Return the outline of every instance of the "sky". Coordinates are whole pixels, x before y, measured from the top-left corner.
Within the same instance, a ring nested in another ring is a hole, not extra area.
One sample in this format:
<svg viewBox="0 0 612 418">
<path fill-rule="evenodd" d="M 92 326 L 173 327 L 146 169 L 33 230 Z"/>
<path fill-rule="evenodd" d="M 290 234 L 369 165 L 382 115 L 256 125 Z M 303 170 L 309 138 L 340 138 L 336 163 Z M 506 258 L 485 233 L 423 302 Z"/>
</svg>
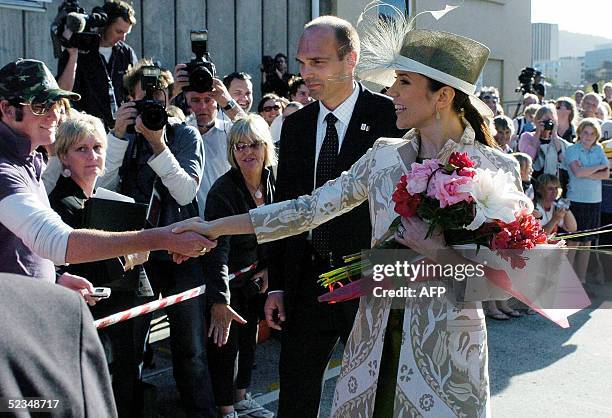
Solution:
<svg viewBox="0 0 612 418">
<path fill-rule="evenodd" d="M 554 23 L 559 24 L 559 29 L 572 32 L 606 37 L 612 39 L 612 0 L 531 0 L 532 19 L 532 23 Z"/>
</svg>

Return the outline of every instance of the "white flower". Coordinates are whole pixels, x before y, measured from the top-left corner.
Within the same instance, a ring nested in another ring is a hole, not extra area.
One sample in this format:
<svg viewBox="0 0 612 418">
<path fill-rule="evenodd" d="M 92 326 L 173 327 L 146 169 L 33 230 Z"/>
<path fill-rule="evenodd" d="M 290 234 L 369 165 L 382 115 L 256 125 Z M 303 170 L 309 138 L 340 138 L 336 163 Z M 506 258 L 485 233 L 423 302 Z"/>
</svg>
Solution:
<svg viewBox="0 0 612 418">
<path fill-rule="evenodd" d="M 514 178 L 511 173 L 498 169 L 496 173 L 488 169 L 476 169 L 475 181 L 469 183 L 459 188 L 460 192 L 467 192 L 472 195 L 476 208 L 476 212 L 474 220 L 464 228 L 471 230 L 477 230 L 484 222 L 495 220 L 500 220 L 508 223 L 514 221 L 516 213 L 522 208 L 527 208 L 529 214 L 533 211 L 533 204 L 528 197 L 517 189 Z"/>
</svg>

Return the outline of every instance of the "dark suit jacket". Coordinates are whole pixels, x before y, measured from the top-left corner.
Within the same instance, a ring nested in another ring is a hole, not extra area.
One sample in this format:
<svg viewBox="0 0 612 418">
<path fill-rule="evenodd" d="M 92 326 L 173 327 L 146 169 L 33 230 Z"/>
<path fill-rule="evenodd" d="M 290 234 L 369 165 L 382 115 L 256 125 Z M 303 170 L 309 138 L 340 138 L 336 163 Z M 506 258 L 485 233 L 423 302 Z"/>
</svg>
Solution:
<svg viewBox="0 0 612 418">
<path fill-rule="evenodd" d="M 75 292 L 50 283 L 28 277 L 2 273 L 0 277 L 0 335 L 0 398 L 40 397 L 51 400 L 56 399 L 60 401 L 52 416 L 73 417 L 113 417 L 117 416 L 106 359 L 89 311 L 82 298 Z"/>
<path fill-rule="evenodd" d="M 320 103 L 316 101 L 291 115 L 284 121 L 281 135 L 275 197 L 276 202 L 295 198 L 312 193 L 315 175 L 316 131 Z M 393 104 L 389 97 L 374 93 L 359 84 L 360 92 L 338 156 L 336 176 L 349 169 L 372 145 L 380 137 L 400 137 L 404 133 L 396 128 L 396 117 Z M 309 287 L 309 294 L 324 294 L 324 289 L 318 289 L 319 285 L 314 277 L 306 283 L 299 280 L 300 272 L 304 267 L 303 263 L 308 261 L 306 255 L 310 250 L 306 239 L 308 234 L 304 234 L 284 239 L 271 244 L 271 253 L 269 265 L 269 290 L 286 290 L 286 296 L 296 292 L 298 288 Z M 371 228 L 367 204 L 365 203 L 351 211 L 330 221 L 333 229 L 331 246 L 334 260 L 337 265 L 343 256 L 370 248 Z"/>
</svg>

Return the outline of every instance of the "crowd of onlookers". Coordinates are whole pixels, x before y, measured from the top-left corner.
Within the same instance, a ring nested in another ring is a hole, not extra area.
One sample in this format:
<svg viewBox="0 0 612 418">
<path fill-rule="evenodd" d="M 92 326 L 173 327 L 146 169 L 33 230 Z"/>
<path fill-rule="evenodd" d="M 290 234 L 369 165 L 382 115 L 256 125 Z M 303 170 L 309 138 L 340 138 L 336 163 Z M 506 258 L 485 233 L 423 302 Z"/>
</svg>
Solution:
<svg viewBox="0 0 612 418">
<path fill-rule="evenodd" d="M 603 226 L 612 224 L 612 180 L 608 171 L 612 160 L 612 123 L 610 107 L 612 100 L 612 83 L 605 83 L 603 87 L 604 96 L 594 92 L 575 91 L 574 97 L 561 97 L 549 100 L 534 93 L 524 93 L 520 106 L 521 112 L 513 119 L 504 114 L 498 90 L 494 87 L 482 87 L 479 96 L 496 115 L 490 124 L 496 141 L 503 151 L 513 155 L 519 161 L 524 191 L 534 201 L 535 207 L 534 215 L 539 219 L 547 235 L 596 230 Z M 606 256 L 599 257 L 590 255 L 597 253 L 583 250 L 595 245 L 601 246 L 611 244 L 610 234 L 594 235 L 567 239 L 568 246 L 578 248 L 569 252 L 569 256 L 579 278 L 591 295 L 590 280 L 601 281 L 602 264 L 610 263 Z M 504 302 L 488 302 L 488 316 L 498 319 L 507 319 L 523 315 Z"/>
</svg>

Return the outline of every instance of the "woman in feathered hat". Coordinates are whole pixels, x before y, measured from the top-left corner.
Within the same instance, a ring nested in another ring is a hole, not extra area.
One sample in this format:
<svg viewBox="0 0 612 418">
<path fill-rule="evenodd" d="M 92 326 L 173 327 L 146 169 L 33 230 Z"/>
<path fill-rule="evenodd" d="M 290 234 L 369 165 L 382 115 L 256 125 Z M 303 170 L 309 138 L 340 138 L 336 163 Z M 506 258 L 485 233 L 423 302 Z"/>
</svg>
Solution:
<svg viewBox="0 0 612 418">
<path fill-rule="evenodd" d="M 376 243 L 387 230 L 396 215 L 391 197 L 395 185 L 415 160 L 435 158 L 445 161 L 453 151 L 466 152 L 479 167 L 510 172 L 521 190 L 518 163 L 497 148 L 483 116 L 492 116 L 489 107 L 474 96 L 476 81 L 488 57 L 488 48 L 473 40 L 450 33 L 411 29 L 411 23 L 399 16 L 392 20 L 374 20 L 362 36 L 361 78 L 389 86 L 388 93 L 395 103 L 398 128 L 413 128 L 402 138 L 382 138 L 346 173 L 314 191 L 311 195 L 254 209 L 248 214 L 221 219 L 210 223 L 193 220 L 182 229 L 196 230 L 210 237 L 239 234 L 256 234 L 259 244 L 310 230 L 368 200 L 373 228 L 372 244 Z M 457 305 L 446 298 L 406 298 L 401 309 L 391 309 L 391 300 L 364 295 L 345 352 L 332 406 L 333 417 L 484 417 L 490 415 L 486 333 L 480 301 Z M 395 240 L 436 261 L 436 251 L 446 246 L 440 234 L 425 240 L 428 225 L 416 217 L 402 219 L 403 231 Z"/>
</svg>

